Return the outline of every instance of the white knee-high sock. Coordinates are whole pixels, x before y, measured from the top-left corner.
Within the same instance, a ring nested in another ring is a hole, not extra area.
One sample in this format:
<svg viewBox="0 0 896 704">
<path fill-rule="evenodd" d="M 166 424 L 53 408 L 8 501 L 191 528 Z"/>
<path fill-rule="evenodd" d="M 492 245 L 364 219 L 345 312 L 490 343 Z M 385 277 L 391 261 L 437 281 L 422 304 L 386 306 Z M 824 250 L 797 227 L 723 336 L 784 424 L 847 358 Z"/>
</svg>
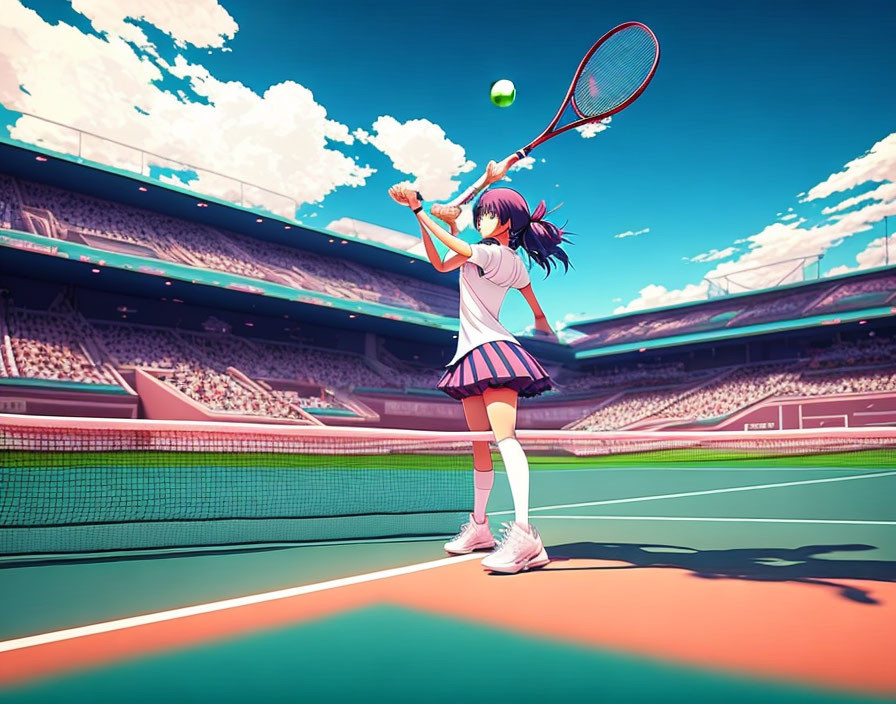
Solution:
<svg viewBox="0 0 896 704">
<path fill-rule="evenodd" d="M 522 447 L 515 437 L 509 437 L 501 440 L 497 443 L 507 474 L 515 509 L 515 521 L 523 526 L 528 526 L 529 478 L 529 468 L 527 459 Z"/>
<path fill-rule="evenodd" d="M 474 470 L 474 510 L 473 515 L 476 522 L 481 524 L 485 522 L 486 518 L 486 510 L 488 498 L 494 482 L 494 470 L 484 471 Z"/>
</svg>

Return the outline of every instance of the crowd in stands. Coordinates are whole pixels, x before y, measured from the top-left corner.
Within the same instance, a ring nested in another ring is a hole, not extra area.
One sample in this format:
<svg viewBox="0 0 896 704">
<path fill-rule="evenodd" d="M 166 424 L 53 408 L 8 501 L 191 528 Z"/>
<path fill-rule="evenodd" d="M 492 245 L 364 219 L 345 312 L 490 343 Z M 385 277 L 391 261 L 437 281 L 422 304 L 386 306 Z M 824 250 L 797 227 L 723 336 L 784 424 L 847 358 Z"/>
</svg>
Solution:
<svg viewBox="0 0 896 704">
<path fill-rule="evenodd" d="M 458 293 L 445 287 L 340 259 L 336 248 L 333 256 L 325 256 L 162 215 L 31 182 L 19 182 L 24 205 L 50 212 L 55 219 L 56 237 L 65 238 L 80 235 L 90 235 L 90 245 L 102 247 L 104 239 L 139 245 L 148 255 L 179 263 L 282 284 L 351 300 L 363 301 L 455 317 L 458 313 Z M 0 179 L 0 224 L 10 228 L 12 219 L 4 220 L 4 212 L 16 210 L 10 204 L 17 200 L 3 195 L 12 188 L 11 178 Z"/>
<path fill-rule="evenodd" d="M 201 364 L 197 358 L 186 353 L 179 342 L 175 333 L 166 329 L 120 324 L 108 324 L 94 323 L 93 327 L 105 349 L 119 366 L 129 366 L 159 369 L 171 369 L 182 363 L 197 366 Z"/>
<path fill-rule="evenodd" d="M 383 339 L 379 339 L 377 346 L 377 357 L 379 361 L 390 369 L 390 386 L 402 388 L 415 388 L 430 389 L 435 388 L 444 371 L 443 367 L 429 366 L 400 359 L 389 351 Z"/>
<path fill-rule="evenodd" d="M 0 228 L 5 229 L 10 229 L 14 227 L 18 224 L 18 220 L 17 213 L 19 208 L 18 199 L 13 181 L 10 177 L 0 174 Z"/>
<path fill-rule="evenodd" d="M 808 353 L 808 368 L 813 369 L 836 367 L 847 365 L 863 365 L 896 364 L 896 347 L 891 339 L 884 337 L 870 336 L 855 342 L 844 341 L 827 348 L 812 350 Z"/>
<path fill-rule="evenodd" d="M 611 399 L 594 411 L 575 427 L 590 430 L 608 430 L 621 428 L 632 423 L 649 417 L 668 405 L 681 395 L 682 391 L 677 387 L 673 388 L 638 391 L 623 394 Z"/>
<path fill-rule="evenodd" d="M 271 393 L 283 400 L 305 409 L 316 408 L 340 408 L 341 406 L 327 398 L 304 394 L 299 394 L 298 392 L 289 390 L 276 390 Z"/>
<path fill-rule="evenodd" d="M 259 340 L 251 340 L 228 334 L 188 332 L 174 332 L 166 329 L 122 324 L 105 324 L 96 323 L 94 327 L 100 335 L 103 343 L 119 364 L 160 369 L 169 369 L 182 364 L 223 372 L 231 366 L 256 379 L 291 379 L 325 387 L 348 388 L 359 386 L 385 387 L 392 383 L 365 365 L 362 357 L 347 353 Z"/>
<path fill-rule="evenodd" d="M 34 379 L 58 380 L 96 384 L 117 384 L 116 380 L 108 370 L 99 365 L 89 355 L 83 344 L 77 329 L 66 316 L 49 313 L 20 310 L 15 310 L 7 317 L 9 339 L 19 376 Z"/>
<path fill-rule="evenodd" d="M 862 393 L 870 393 L 896 390 L 896 368 L 891 365 L 882 367 L 851 370 L 844 369 L 830 370 L 823 372 L 804 372 L 792 385 L 791 394 L 802 396 L 826 396 L 839 394 Z"/>
<path fill-rule="evenodd" d="M 620 393 L 603 404 L 575 426 L 582 429 L 601 430 L 624 428 L 645 419 L 710 419 L 728 415 L 769 397 L 815 396 L 896 391 L 896 339 L 870 337 L 857 342 L 841 342 L 822 350 L 815 350 L 801 360 L 784 363 L 754 365 L 715 371 L 709 381 L 694 374 L 686 374 L 678 379 L 678 383 L 661 388 Z M 654 379 L 665 384 L 668 378 L 659 376 Z"/>
<path fill-rule="evenodd" d="M 581 375 L 565 375 L 559 380 L 565 392 L 574 392 L 587 390 L 626 389 L 657 385 L 683 380 L 689 376 L 682 363 L 668 364 L 638 364 L 631 367 L 626 367 L 610 369 L 593 370 Z"/>
<path fill-rule="evenodd" d="M 417 365 L 398 359 L 380 344 L 376 364 L 352 353 L 240 337 L 227 332 L 194 332 L 121 323 L 87 322 L 72 310 L 34 311 L 10 306 L 5 312 L 3 350 L 10 350 L 14 364 L 5 359 L 6 372 L 28 378 L 75 381 L 97 384 L 119 383 L 108 362 L 123 368 L 135 366 L 159 370 L 163 379 L 211 410 L 283 418 L 300 418 L 297 407 L 334 407 L 338 403 L 328 396 L 287 391 L 270 391 L 250 381 L 287 379 L 326 388 L 349 390 L 356 387 L 399 388 L 412 387 L 433 388 L 442 370 Z M 844 341 L 822 348 L 805 350 L 798 360 L 705 370 L 686 370 L 682 364 L 635 364 L 564 379 L 562 393 L 592 391 L 597 409 L 578 425 L 582 428 L 600 430 L 624 428 L 643 420 L 707 419 L 725 416 L 769 397 L 811 396 L 896 391 L 896 339 L 871 334 L 856 341 Z"/>
<path fill-rule="evenodd" d="M 662 409 L 660 416 L 670 418 L 694 418 L 703 419 L 724 416 L 738 409 L 759 401 L 771 395 L 786 392 L 789 386 L 799 375 L 789 370 L 792 365 L 764 365 L 757 367 L 743 367 L 723 375 L 707 384 L 701 386 Z"/>
<path fill-rule="evenodd" d="M 184 364 L 178 364 L 173 371 L 162 373 L 159 378 L 175 387 L 183 393 L 213 411 L 234 413 L 242 415 L 255 415 L 276 418 L 287 418 L 295 420 L 305 419 L 288 401 L 270 393 L 261 393 L 242 385 L 235 379 L 227 374 L 212 369 Z"/>
</svg>

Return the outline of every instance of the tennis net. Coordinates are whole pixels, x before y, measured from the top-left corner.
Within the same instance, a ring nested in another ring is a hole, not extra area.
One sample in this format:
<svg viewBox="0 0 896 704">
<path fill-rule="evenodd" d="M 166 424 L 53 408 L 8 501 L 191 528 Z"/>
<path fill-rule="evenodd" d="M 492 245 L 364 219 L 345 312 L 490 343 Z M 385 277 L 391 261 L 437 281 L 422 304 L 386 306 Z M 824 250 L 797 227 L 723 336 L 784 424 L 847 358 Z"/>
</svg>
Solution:
<svg viewBox="0 0 896 704">
<path fill-rule="evenodd" d="M 0 554 L 27 554 L 445 535 L 455 531 L 473 505 L 471 441 L 492 439 L 490 433 L 429 432 L 367 428 L 301 427 L 258 424 L 39 417 L 0 414 Z M 839 466 L 875 469 L 896 466 L 896 428 L 865 428 L 818 431 L 707 432 L 627 432 L 521 431 L 518 435 L 535 469 L 617 466 Z M 499 454 L 494 453 L 496 469 L 502 469 Z"/>
</svg>

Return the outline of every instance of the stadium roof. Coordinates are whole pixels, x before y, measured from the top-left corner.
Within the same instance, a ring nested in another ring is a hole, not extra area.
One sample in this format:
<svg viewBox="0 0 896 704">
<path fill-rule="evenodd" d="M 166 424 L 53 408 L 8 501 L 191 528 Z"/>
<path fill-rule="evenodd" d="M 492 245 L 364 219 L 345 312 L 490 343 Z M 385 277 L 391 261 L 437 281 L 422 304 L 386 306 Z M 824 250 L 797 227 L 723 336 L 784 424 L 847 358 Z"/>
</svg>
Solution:
<svg viewBox="0 0 896 704">
<path fill-rule="evenodd" d="M 586 335 L 571 342 L 579 359 L 650 349 L 800 329 L 892 315 L 896 310 L 896 265 L 755 292 L 726 296 L 697 302 L 600 319 L 574 323 L 568 327 Z"/>
<path fill-rule="evenodd" d="M 0 171 L 24 179 L 81 193 L 86 195 L 209 225 L 255 238 L 348 260 L 423 280 L 457 290 L 457 277 L 443 275 L 433 269 L 426 258 L 418 253 L 405 251 L 374 240 L 317 230 L 263 210 L 244 207 L 128 171 L 21 143 L 0 135 Z M 197 207 L 198 203 L 205 203 L 208 207 Z"/>
<path fill-rule="evenodd" d="M 808 290 L 811 286 L 829 287 L 834 283 L 842 283 L 846 280 L 869 278 L 888 272 L 896 272 L 896 263 L 888 266 L 877 267 L 856 272 L 826 277 L 820 279 L 781 285 L 776 287 L 726 295 L 718 297 L 681 303 L 588 319 L 578 320 L 570 323 L 565 327 L 587 334 L 603 324 L 610 322 L 617 323 L 624 320 L 635 320 L 642 317 L 652 316 L 666 311 L 687 312 L 709 305 L 737 299 L 757 299 L 762 296 L 787 293 L 795 289 Z"/>
<path fill-rule="evenodd" d="M 702 344 L 725 340 L 785 332 L 874 319 L 893 316 L 894 310 L 890 306 L 850 311 L 846 313 L 835 313 L 733 328 L 668 336 L 655 339 L 629 342 L 581 350 L 575 353 L 575 359 L 589 359 L 638 351 L 643 352 L 698 343 Z"/>
</svg>

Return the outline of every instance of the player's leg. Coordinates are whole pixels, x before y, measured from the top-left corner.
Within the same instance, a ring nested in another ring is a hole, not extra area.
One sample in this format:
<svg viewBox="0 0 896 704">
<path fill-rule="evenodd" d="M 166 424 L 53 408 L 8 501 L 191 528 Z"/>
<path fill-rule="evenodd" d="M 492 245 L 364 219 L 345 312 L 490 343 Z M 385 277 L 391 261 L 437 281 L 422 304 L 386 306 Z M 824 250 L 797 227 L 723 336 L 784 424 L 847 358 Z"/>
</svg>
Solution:
<svg viewBox="0 0 896 704">
<path fill-rule="evenodd" d="M 528 522 L 529 482 L 529 467 L 525 452 L 516 437 L 517 392 L 509 388 L 491 388 L 484 391 L 483 398 L 491 427 L 494 433 L 509 481 L 515 509 L 515 521 L 508 526 L 500 548 L 482 561 L 483 566 L 493 571 L 506 572 L 515 572 L 545 565 L 549 560 L 541 539 L 536 530 Z"/>
<path fill-rule="evenodd" d="M 474 485 L 475 493 L 473 514 L 477 523 L 484 523 L 486 519 L 486 510 L 488 498 L 494 482 L 494 471 L 490 445 L 489 441 L 473 441 L 474 469 Z M 463 408 L 468 428 L 472 431 L 490 431 L 489 419 L 482 396 L 471 396 L 462 400 Z"/>
<path fill-rule="evenodd" d="M 464 554 L 481 549 L 489 549 L 494 548 L 495 542 L 490 529 L 486 512 L 487 501 L 494 482 L 494 473 L 489 441 L 473 441 L 474 510 L 468 523 L 463 526 L 457 536 L 445 545 L 445 551 L 454 554 Z M 490 429 L 487 413 L 481 396 L 473 396 L 462 399 L 464 412 L 468 427 L 472 431 L 486 431 Z"/>
<path fill-rule="evenodd" d="M 483 399 L 490 426 L 493 431 L 506 470 L 514 504 L 516 521 L 522 527 L 528 527 L 529 478 L 528 463 L 524 452 L 516 438 L 517 400 L 517 392 L 509 388 L 488 388 L 483 394 Z"/>
</svg>

